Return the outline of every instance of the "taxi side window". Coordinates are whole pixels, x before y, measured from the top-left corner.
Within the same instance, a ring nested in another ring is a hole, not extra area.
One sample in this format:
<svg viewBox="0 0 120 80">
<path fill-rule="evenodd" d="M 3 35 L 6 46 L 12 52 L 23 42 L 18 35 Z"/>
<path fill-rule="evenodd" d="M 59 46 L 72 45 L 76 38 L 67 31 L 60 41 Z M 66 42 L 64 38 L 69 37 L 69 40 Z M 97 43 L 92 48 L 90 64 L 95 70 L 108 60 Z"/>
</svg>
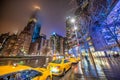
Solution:
<svg viewBox="0 0 120 80">
<path fill-rule="evenodd" d="M 69 61 L 68 60 L 64 60 L 64 63 L 68 63 Z"/>
</svg>

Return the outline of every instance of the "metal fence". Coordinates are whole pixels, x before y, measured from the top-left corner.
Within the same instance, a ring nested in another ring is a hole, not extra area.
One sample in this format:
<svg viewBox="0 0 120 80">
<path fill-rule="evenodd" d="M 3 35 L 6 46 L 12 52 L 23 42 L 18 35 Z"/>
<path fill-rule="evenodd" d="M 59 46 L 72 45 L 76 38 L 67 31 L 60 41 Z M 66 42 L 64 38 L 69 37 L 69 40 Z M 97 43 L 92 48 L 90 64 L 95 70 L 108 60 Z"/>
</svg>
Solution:
<svg viewBox="0 0 120 80">
<path fill-rule="evenodd" d="M 25 65 L 33 67 L 46 67 L 49 62 L 52 61 L 52 57 L 50 56 L 12 56 L 8 57 L 0 56 L 0 66 L 3 65 L 11 65 L 15 63 L 18 64 Z"/>
</svg>

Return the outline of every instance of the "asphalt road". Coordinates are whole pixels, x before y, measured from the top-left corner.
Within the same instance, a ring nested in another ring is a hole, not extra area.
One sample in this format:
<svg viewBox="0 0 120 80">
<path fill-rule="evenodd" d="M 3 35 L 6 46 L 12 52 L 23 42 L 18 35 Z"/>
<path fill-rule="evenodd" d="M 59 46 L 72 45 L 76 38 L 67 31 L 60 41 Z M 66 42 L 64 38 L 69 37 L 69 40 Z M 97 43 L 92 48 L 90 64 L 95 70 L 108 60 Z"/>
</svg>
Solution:
<svg viewBox="0 0 120 80">
<path fill-rule="evenodd" d="M 53 80 L 71 80 L 69 78 L 71 75 L 72 73 L 73 75 L 72 70 L 71 68 L 70 70 L 68 70 L 64 76 L 53 76 Z"/>
</svg>

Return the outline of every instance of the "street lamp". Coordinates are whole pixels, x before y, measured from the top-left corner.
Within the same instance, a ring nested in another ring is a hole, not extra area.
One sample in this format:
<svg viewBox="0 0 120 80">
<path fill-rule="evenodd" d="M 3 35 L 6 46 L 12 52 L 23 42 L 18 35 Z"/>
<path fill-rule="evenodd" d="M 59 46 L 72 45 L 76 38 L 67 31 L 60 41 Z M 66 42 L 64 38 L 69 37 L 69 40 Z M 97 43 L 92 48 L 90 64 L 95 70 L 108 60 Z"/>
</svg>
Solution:
<svg viewBox="0 0 120 80">
<path fill-rule="evenodd" d="M 74 30 L 76 31 L 78 29 L 77 26 L 74 26 Z"/>
<path fill-rule="evenodd" d="M 72 18 L 71 17 L 70 22 L 75 24 L 75 20 L 76 22 L 75 18 Z"/>
<path fill-rule="evenodd" d="M 75 23 L 76 22 L 75 18 L 71 18 L 70 21 L 73 25 L 76 37 L 77 43 L 79 44 L 78 36 L 77 33 L 77 29 L 78 29 Z"/>
<path fill-rule="evenodd" d="M 77 44 L 79 44 L 79 42 L 77 32 L 78 27 L 76 25 L 76 19 L 75 18 L 71 18 L 70 21 L 73 25 L 73 29 L 74 29 L 77 42 Z M 78 52 L 79 54 L 79 50 L 78 48 Z M 78 47 L 80 46 L 76 46 Z"/>
</svg>

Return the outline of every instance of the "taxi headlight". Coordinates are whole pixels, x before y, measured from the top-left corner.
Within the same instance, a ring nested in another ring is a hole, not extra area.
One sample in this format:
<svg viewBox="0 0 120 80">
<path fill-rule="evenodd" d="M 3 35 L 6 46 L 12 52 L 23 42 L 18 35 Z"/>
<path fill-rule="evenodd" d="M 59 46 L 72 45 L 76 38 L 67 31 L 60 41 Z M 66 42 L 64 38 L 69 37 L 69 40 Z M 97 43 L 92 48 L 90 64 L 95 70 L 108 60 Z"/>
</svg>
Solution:
<svg viewBox="0 0 120 80">
<path fill-rule="evenodd" d="M 52 72 L 56 72 L 54 73 L 60 72 L 60 70 L 58 66 L 56 67 L 51 67 L 50 70 Z"/>
<path fill-rule="evenodd" d="M 53 67 L 52 72 L 59 72 L 59 69 L 55 68 L 54 69 Z"/>
</svg>

